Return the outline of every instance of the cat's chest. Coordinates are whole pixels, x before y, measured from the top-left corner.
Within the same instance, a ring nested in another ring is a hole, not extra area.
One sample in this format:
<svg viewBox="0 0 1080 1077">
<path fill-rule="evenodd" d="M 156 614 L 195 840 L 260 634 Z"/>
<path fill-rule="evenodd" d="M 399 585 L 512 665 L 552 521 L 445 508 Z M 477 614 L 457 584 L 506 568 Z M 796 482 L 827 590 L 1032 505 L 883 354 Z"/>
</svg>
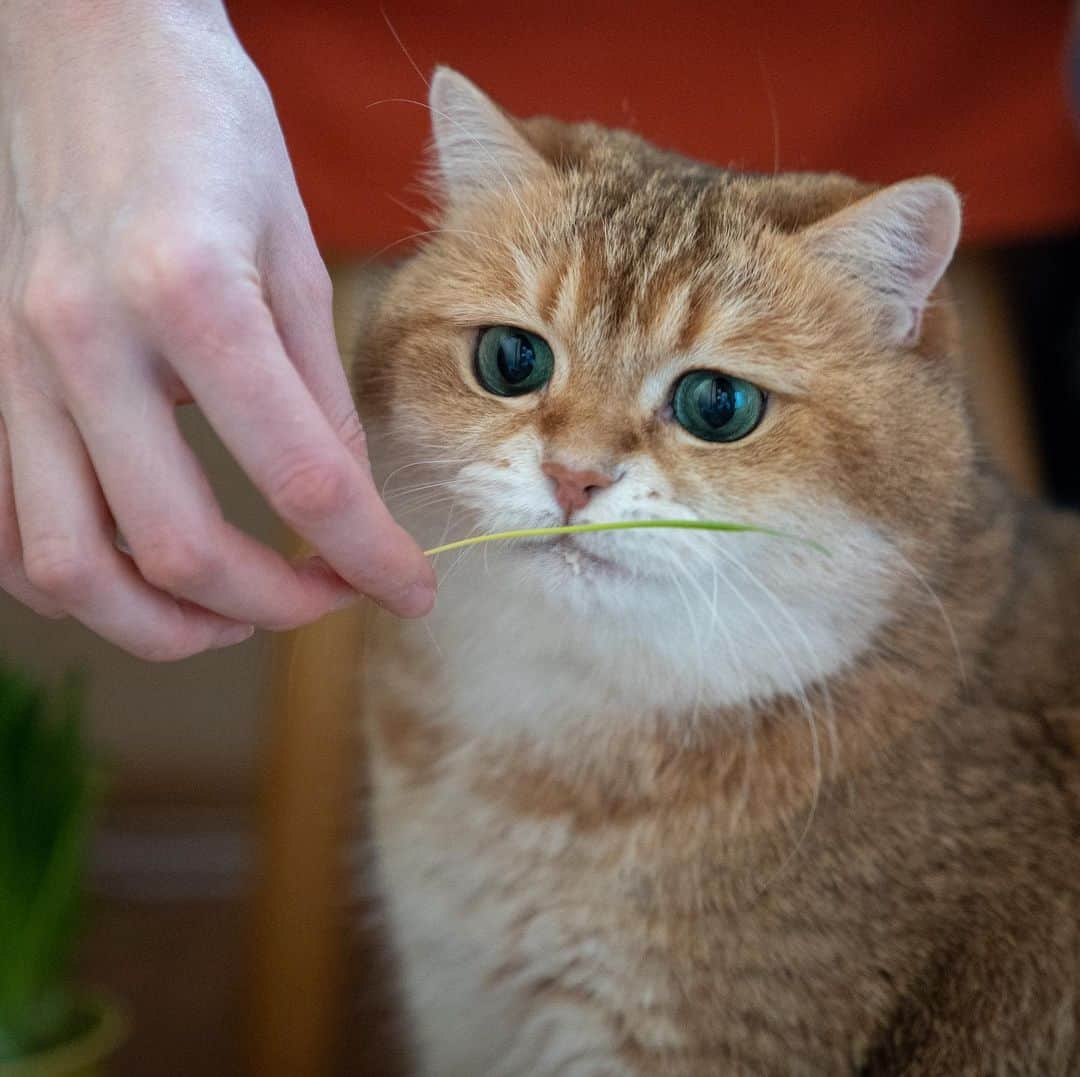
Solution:
<svg viewBox="0 0 1080 1077">
<path fill-rule="evenodd" d="M 403 975 L 404 991 L 424 1072 L 452 1075 L 562 1073 L 571 1060 L 612 1059 L 616 1052 L 613 1022 L 630 988 L 648 997 L 667 991 L 662 976 L 646 969 L 645 952 L 627 925 L 633 902 L 611 853 L 602 842 L 573 841 L 565 820 L 516 820 L 443 781 L 417 790 L 393 764 L 375 759 L 375 822 L 378 838 L 380 879 Z"/>
<path fill-rule="evenodd" d="M 562 815 L 522 817 L 466 789 L 453 771 L 416 785 L 415 776 L 385 757 L 376 757 L 376 819 L 381 876 L 420 1056 L 441 1060 L 430 1072 L 532 1074 L 579 1072 L 636 1074 L 660 1072 L 632 1059 L 684 1059 L 685 1067 L 661 1072 L 703 1073 L 698 1062 L 753 1037 L 758 1058 L 769 1057 L 769 1014 L 782 1002 L 789 1022 L 804 1023 L 805 1069 L 791 1071 L 778 1057 L 776 1072 L 841 1073 L 858 1053 L 879 1001 L 849 990 L 866 973 L 861 960 L 831 952 L 832 940 L 806 917 L 802 898 L 754 908 L 743 877 L 732 879 L 710 851 L 703 819 L 672 828 L 647 822 L 582 831 Z M 852 1014 L 834 1014 L 851 1032 L 824 1034 L 821 996 L 791 987 L 817 981 L 826 997 L 851 1001 Z M 791 1027 L 775 1031 L 776 1044 L 792 1042 Z"/>
</svg>

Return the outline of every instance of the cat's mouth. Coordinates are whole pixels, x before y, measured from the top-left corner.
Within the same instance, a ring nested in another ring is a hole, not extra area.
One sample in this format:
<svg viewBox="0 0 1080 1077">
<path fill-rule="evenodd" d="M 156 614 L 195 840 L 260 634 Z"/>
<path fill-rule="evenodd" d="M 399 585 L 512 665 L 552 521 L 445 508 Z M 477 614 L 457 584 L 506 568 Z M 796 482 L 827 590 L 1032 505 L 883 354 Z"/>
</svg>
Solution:
<svg viewBox="0 0 1080 1077">
<path fill-rule="evenodd" d="M 633 575 L 628 568 L 620 563 L 586 548 L 576 536 L 571 535 L 544 540 L 537 544 L 543 551 L 567 568 L 571 577 L 582 577 L 629 578 Z"/>
</svg>

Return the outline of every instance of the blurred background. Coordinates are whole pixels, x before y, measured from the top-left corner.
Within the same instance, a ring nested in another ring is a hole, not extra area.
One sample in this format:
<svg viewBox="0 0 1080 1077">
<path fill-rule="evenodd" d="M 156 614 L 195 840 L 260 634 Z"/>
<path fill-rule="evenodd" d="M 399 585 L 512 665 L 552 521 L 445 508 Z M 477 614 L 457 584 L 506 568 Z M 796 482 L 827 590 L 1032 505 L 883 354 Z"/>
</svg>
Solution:
<svg viewBox="0 0 1080 1077">
<path fill-rule="evenodd" d="M 528 7 L 490 3 L 233 1 L 227 5 L 238 34 L 271 86 L 317 237 L 335 272 L 343 349 L 355 324 L 353 269 L 363 258 L 399 256 L 422 227 L 417 177 L 428 133 L 424 78 L 438 62 L 459 68 L 511 111 L 628 127 L 659 144 L 719 164 L 754 170 L 841 170 L 880 183 L 932 172 L 952 180 L 965 200 L 965 238 L 953 278 L 968 334 L 972 387 L 989 447 L 1022 489 L 1080 507 L 1080 127 L 1080 61 L 1072 5 L 1067 2 L 862 4 L 589 2 Z M 95 856 L 93 917 L 82 960 L 85 976 L 124 995 L 134 1007 L 135 1030 L 114 1071 L 141 1077 L 242 1073 L 246 999 L 251 987 L 250 909 L 260 825 L 274 794 L 265 777 L 278 650 L 266 636 L 169 667 L 131 660 L 72 624 L 38 620 L 0 595 L 0 658 L 48 677 L 73 666 L 87 670 L 90 732 L 112 769 L 110 802 Z M 184 420 L 231 520 L 279 545 L 288 538 L 195 414 Z M 364 1044 L 365 1024 L 353 1011 L 338 1042 L 339 1072 L 391 1073 L 385 1048 Z"/>
</svg>

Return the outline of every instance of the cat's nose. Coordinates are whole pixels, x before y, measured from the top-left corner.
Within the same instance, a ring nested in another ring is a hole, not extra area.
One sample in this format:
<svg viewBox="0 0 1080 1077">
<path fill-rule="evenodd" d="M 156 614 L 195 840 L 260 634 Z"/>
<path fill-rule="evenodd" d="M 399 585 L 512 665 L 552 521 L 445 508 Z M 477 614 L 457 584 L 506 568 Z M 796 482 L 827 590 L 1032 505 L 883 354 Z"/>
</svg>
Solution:
<svg viewBox="0 0 1080 1077">
<path fill-rule="evenodd" d="M 555 496 L 559 506 L 568 514 L 585 506 L 596 491 L 610 486 L 615 482 L 614 478 L 598 470 L 573 468 L 553 461 L 545 461 L 541 466 L 541 471 L 552 480 L 555 486 Z"/>
</svg>

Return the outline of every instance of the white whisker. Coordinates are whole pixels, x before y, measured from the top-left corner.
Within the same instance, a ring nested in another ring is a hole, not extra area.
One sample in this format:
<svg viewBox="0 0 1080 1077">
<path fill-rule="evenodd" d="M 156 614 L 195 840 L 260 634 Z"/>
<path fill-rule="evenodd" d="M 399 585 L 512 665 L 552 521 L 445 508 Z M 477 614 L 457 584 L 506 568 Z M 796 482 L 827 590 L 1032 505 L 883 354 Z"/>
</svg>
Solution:
<svg viewBox="0 0 1080 1077">
<path fill-rule="evenodd" d="M 970 690 L 966 669 L 957 634 L 951 619 L 941 598 L 919 570 L 907 557 L 896 542 L 890 542 L 890 551 L 916 579 L 937 609 L 946 628 L 956 659 L 965 695 Z"/>
<path fill-rule="evenodd" d="M 380 492 L 384 498 L 387 493 L 387 488 L 391 480 L 400 473 L 411 468 L 427 466 L 462 464 L 469 462 L 466 458 L 432 458 L 417 460 L 401 465 L 390 472 L 383 481 Z"/>
<path fill-rule="evenodd" d="M 389 103 L 401 103 L 414 105 L 428 110 L 432 115 L 436 115 L 450 123 L 467 139 L 476 145 L 499 173 L 505 183 L 508 192 L 517 204 L 523 216 L 532 228 L 532 237 L 536 243 L 542 232 L 540 223 L 526 207 L 514 185 L 498 160 L 486 145 L 454 116 L 442 110 L 435 108 L 428 103 L 408 98 L 386 98 L 369 103 L 368 108 Z"/>
<path fill-rule="evenodd" d="M 770 878 L 765 881 L 760 892 L 764 892 L 786 868 L 796 855 L 804 842 L 814 819 L 823 782 L 823 770 L 816 718 L 806 690 L 785 647 L 781 643 L 779 638 L 730 577 L 728 583 L 735 595 L 755 620 L 772 643 L 781 659 L 787 666 L 793 681 L 797 686 L 796 694 L 806 718 L 810 735 L 812 759 L 814 770 L 814 782 L 810 805 L 802 831 L 791 850 Z M 760 581 L 741 564 L 736 557 L 717 543 L 715 547 L 730 563 L 743 572 L 765 592 L 771 594 Z M 810 644 L 792 618 L 787 615 L 790 623 L 797 629 L 808 649 Z M 778 607 L 786 614 L 781 604 L 772 596 Z"/>
</svg>

